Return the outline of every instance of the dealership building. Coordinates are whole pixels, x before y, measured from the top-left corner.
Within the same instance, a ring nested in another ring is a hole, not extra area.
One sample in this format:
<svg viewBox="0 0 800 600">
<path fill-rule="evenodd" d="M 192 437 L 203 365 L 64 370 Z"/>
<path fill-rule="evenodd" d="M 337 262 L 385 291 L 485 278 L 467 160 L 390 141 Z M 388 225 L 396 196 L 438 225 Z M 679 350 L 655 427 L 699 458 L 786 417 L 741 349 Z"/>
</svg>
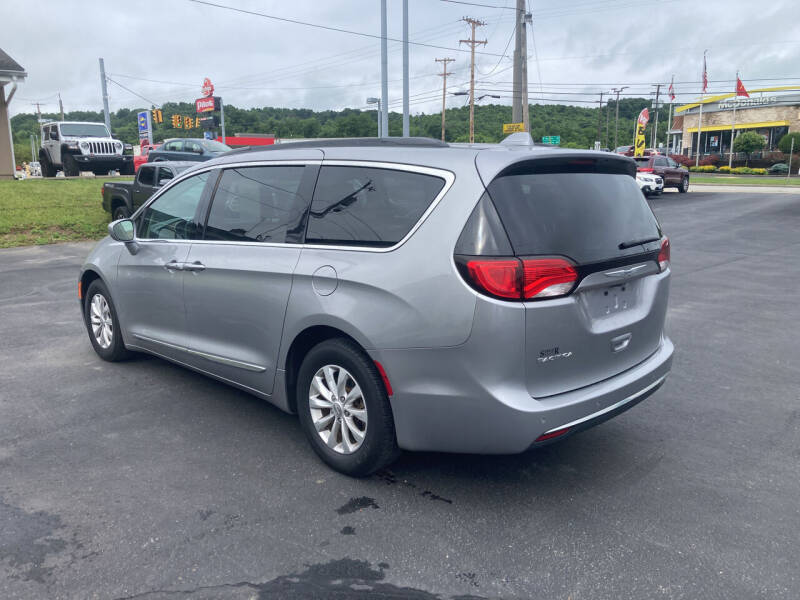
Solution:
<svg viewBox="0 0 800 600">
<path fill-rule="evenodd" d="M 797 87 L 750 89 L 750 97 L 736 97 L 734 93 L 707 97 L 702 100 L 702 123 L 700 123 L 700 101 L 675 108 L 668 144 L 673 153 L 695 157 L 698 147 L 701 155 L 730 153 L 733 125 L 735 136 L 744 131 L 754 131 L 764 137 L 766 144 L 764 151 L 775 151 L 780 139 L 788 132 L 800 132 L 800 93 Z M 698 124 L 701 128 L 698 142 Z"/>
</svg>

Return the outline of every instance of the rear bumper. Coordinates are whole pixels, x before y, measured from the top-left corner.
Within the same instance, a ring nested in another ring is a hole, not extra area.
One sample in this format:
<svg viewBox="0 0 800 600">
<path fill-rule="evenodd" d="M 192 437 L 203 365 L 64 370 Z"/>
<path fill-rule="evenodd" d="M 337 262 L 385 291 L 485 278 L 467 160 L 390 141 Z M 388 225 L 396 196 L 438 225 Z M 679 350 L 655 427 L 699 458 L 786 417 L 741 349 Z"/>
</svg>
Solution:
<svg viewBox="0 0 800 600">
<path fill-rule="evenodd" d="M 533 446 L 543 445 L 561 439 L 604 421 L 632 407 L 654 393 L 663 383 L 671 368 L 674 346 L 667 337 L 663 337 L 661 344 L 654 354 L 639 364 L 611 378 L 576 390 L 540 399 L 530 397 L 523 378 L 517 385 L 502 376 L 488 381 L 473 372 L 459 355 L 461 348 L 430 350 L 384 350 L 376 353 L 387 371 L 395 391 L 391 400 L 399 446 L 403 449 L 488 454 L 510 454 L 522 452 Z M 541 442 L 535 442 L 541 435 L 567 428 L 569 433 Z"/>
</svg>

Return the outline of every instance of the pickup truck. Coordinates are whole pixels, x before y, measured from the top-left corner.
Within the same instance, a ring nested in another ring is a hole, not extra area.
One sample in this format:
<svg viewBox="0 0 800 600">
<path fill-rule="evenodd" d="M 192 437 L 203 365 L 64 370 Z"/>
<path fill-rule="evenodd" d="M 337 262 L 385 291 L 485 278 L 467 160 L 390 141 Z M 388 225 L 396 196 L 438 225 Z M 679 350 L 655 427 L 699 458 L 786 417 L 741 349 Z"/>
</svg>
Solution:
<svg viewBox="0 0 800 600">
<path fill-rule="evenodd" d="M 161 187 L 176 177 L 181 172 L 197 164 L 196 162 L 174 161 L 170 162 L 146 163 L 139 168 L 133 181 L 123 182 L 105 182 L 102 189 L 102 205 L 105 211 L 111 214 L 112 221 L 129 217 Z"/>
</svg>

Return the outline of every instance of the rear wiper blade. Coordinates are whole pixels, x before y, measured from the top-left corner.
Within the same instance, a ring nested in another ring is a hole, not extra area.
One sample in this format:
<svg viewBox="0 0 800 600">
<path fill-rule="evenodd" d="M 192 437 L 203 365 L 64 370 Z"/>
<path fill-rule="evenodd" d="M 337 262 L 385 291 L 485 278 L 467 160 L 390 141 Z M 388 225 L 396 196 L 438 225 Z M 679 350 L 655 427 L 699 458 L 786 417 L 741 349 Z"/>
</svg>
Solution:
<svg viewBox="0 0 800 600">
<path fill-rule="evenodd" d="M 634 240 L 620 243 L 618 246 L 619 249 L 625 249 L 630 248 L 636 246 L 658 241 L 662 238 L 659 237 L 652 237 L 638 240 Z"/>
</svg>

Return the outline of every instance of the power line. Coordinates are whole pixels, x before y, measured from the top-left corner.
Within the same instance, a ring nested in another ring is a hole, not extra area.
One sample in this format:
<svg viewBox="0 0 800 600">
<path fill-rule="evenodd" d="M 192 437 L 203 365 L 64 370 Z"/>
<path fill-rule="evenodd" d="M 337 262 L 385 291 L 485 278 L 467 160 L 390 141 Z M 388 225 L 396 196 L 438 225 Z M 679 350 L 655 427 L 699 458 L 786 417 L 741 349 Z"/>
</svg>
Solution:
<svg viewBox="0 0 800 600">
<path fill-rule="evenodd" d="M 121 88 L 138 97 L 144 100 L 152 105 L 157 105 L 159 104 L 141 95 L 127 87 L 114 80 L 107 76 L 106 75 L 106 80 L 115 84 Z"/>
<path fill-rule="evenodd" d="M 239 8 L 218 4 L 204 0 L 187 0 L 194 3 L 251 15 L 278 21 L 301 25 L 331 31 L 376 39 L 383 39 L 380 35 L 366 33 L 302 21 Z M 438 49 L 461 52 L 470 52 L 470 50 L 461 49 L 429 44 L 421 42 L 409 42 L 409 44 Z M 402 42 L 402 39 L 386 37 L 386 41 Z M 498 54 L 485 52 L 478 53 L 490 56 L 499 56 Z"/>
</svg>

